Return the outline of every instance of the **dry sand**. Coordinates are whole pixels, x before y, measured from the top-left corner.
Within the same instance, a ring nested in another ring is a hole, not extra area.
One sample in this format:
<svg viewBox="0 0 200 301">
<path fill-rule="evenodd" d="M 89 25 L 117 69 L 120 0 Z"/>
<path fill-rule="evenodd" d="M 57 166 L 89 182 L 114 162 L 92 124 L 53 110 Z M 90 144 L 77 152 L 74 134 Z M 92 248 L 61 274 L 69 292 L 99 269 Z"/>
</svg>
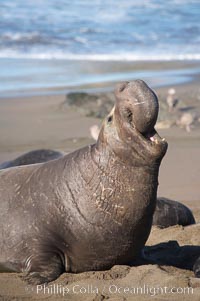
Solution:
<svg viewBox="0 0 200 301">
<path fill-rule="evenodd" d="M 71 274 L 64 274 L 54 282 L 50 284 L 49 289 L 60 290 L 61 294 L 48 292 L 44 290 L 37 294 L 37 287 L 27 287 L 18 274 L 0 274 L 0 300 L 107 300 L 148 300 L 152 298 L 156 300 L 200 300 L 200 279 L 195 279 L 191 270 L 194 259 L 200 252 L 200 224 L 188 227 L 177 226 L 162 230 L 154 227 L 146 245 L 155 247 L 145 249 L 152 261 L 151 264 L 144 263 L 136 267 L 122 266 L 115 266 L 109 271 L 83 273 L 75 275 Z M 19 99 L 0 99 L 0 163 L 13 158 L 27 151 L 40 148 L 50 148 L 68 152 L 86 144 L 93 142 L 89 134 L 89 126 L 102 123 L 99 119 L 85 117 L 73 109 L 62 110 L 61 104 L 65 99 L 65 95 L 51 96 L 30 97 Z M 190 133 L 176 127 L 168 129 L 162 129 L 158 132 L 169 141 L 169 149 L 160 169 L 159 186 L 159 195 L 182 201 L 192 209 L 198 223 L 200 219 L 200 131 L 198 126 Z M 199 111 L 200 103 L 200 91 L 196 81 L 184 86 L 176 86 L 177 94 L 186 105 L 194 105 Z M 161 88 L 156 90 L 161 99 L 165 97 L 167 88 Z M 62 297 L 62 290 L 65 286 L 70 292 Z M 138 294 L 134 295 L 134 288 L 140 287 Z M 183 293 L 184 288 L 190 288 L 190 296 L 187 291 Z M 163 292 L 167 286 L 168 294 Z M 118 293 L 114 293 L 116 288 L 120 289 Z M 83 293 L 78 292 L 82 286 Z M 174 292 L 179 287 L 179 293 Z M 122 288 L 127 288 L 124 293 Z M 155 293 L 154 297 L 149 296 Z"/>
</svg>

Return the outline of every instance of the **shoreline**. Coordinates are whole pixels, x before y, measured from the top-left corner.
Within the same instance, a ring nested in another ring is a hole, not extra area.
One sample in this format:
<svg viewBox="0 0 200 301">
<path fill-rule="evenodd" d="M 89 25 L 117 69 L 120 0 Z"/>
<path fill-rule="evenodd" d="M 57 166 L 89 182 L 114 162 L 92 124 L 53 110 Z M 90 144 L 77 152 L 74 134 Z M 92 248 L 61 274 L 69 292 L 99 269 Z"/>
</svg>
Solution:
<svg viewBox="0 0 200 301">
<path fill-rule="evenodd" d="M 60 60 L 2 59 L 0 57 L 0 64 L 3 75 L 0 75 L 0 80 L 2 83 L 0 90 L 0 100 L 3 98 L 38 96 L 58 95 L 80 91 L 90 93 L 110 92 L 113 88 L 114 84 L 120 81 L 133 80 L 139 78 L 143 78 L 152 88 L 164 87 L 173 85 L 186 84 L 194 80 L 200 73 L 200 60 L 176 61 L 99 61 L 82 61 Z M 11 70 L 15 69 L 14 76 Z"/>
</svg>

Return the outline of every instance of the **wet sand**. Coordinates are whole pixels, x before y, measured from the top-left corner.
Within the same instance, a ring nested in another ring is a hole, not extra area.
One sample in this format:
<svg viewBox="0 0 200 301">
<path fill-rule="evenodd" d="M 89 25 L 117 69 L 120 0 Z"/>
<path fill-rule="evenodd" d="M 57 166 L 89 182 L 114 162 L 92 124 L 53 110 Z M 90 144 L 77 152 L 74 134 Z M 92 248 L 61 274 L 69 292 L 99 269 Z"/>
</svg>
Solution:
<svg viewBox="0 0 200 301">
<path fill-rule="evenodd" d="M 193 261 L 188 254 L 200 253 L 200 224 L 188 227 L 175 226 L 163 230 L 153 227 L 147 246 L 154 246 L 154 249 L 149 249 L 153 259 L 160 263 L 143 264 L 138 266 L 114 266 L 110 271 L 90 272 L 78 274 L 64 274 L 49 285 L 49 292 L 43 288 L 29 287 L 20 279 L 21 275 L 13 273 L 0 273 L 0 300 L 96 300 L 148 300 L 152 298 L 156 300 L 200 300 L 200 280 L 195 278 L 191 270 Z M 0 163 L 9 160 L 30 150 L 41 148 L 50 148 L 67 152 L 93 142 L 89 132 L 89 127 L 94 124 L 101 125 L 101 120 L 85 116 L 73 108 L 64 111 L 61 105 L 66 99 L 65 93 L 60 95 L 36 96 L 21 98 L 9 98 L 0 100 Z M 161 136 L 166 138 L 169 144 L 169 149 L 162 163 L 160 171 L 158 195 L 181 201 L 192 209 L 198 223 L 200 220 L 200 189 L 199 185 L 200 173 L 200 127 L 196 126 L 189 134 L 183 129 L 175 126 L 158 130 Z M 200 112 L 200 90 L 197 78 L 190 83 L 174 86 L 181 101 L 184 106 L 195 106 L 195 111 Z M 164 101 L 168 87 L 155 89 L 161 101 Z M 173 256 L 183 264 L 177 267 L 173 261 Z M 136 287 L 144 288 L 136 294 L 132 293 Z M 66 289 L 65 296 L 62 296 L 64 286 Z M 167 293 L 163 293 L 164 287 L 167 287 Z M 188 295 L 186 288 L 191 290 Z M 179 287 L 179 293 L 174 292 Z M 185 249 L 184 245 L 190 247 Z M 115 293 L 116 288 L 120 290 Z M 82 286 L 82 292 L 79 291 Z M 185 287 L 185 293 L 182 292 Z"/>
<path fill-rule="evenodd" d="M 0 59 L 0 64 L 2 76 L 0 74 L 0 97 L 21 96 L 33 95 L 62 94 L 71 91 L 77 91 L 77 89 L 83 89 L 89 91 L 102 91 L 112 89 L 114 84 L 119 81 L 128 81 L 140 78 L 148 82 L 150 86 L 158 87 L 175 84 L 186 83 L 197 74 L 199 74 L 200 68 L 200 62 L 197 60 L 192 61 L 188 60 L 184 61 L 180 60 L 166 61 L 102 61 L 72 60 L 63 60 L 11 59 Z M 11 76 L 7 77 L 7 70 L 15 70 L 15 74 Z"/>
</svg>

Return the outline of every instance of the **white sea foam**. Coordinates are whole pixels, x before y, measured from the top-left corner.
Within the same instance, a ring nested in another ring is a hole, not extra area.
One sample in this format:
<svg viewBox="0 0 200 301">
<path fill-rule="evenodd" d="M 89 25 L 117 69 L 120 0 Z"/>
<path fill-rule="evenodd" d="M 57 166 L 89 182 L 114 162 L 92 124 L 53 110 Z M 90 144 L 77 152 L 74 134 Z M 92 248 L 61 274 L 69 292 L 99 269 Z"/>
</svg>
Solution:
<svg viewBox="0 0 200 301">
<path fill-rule="evenodd" d="M 182 60 L 200 60 L 200 53 L 191 53 L 169 54 L 171 53 L 165 54 L 132 54 L 128 53 L 118 54 L 77 54 L 58 52 L 31 53 L 24 53 L 16 52 L 12 50 L 4 51 L 0 51 L 0 58 L 24 59 L 41 59 L 46 60 L 51 59 L 64 60 L 97 61 L 159 61 Z"/>
<path fill-rule="evenodd" d="M 144 1 L 138 0 L 120 1 L 112 0 L 84 0 L 69 1 L 53 0 L 38 0 L 34 1 L 18 0 L 1 0 L 0 57 L 10 58 L 45 59 L 60 59 L 100 61 L 134 61 L 141 60 L 145 61 L 150 60 L 193 60 L 200 59 L 200 48 L 199 44 L 200 30 L 199 19 L 198 0 L 174 0 L 164 1 L 148 0 Z"/>
</svg>

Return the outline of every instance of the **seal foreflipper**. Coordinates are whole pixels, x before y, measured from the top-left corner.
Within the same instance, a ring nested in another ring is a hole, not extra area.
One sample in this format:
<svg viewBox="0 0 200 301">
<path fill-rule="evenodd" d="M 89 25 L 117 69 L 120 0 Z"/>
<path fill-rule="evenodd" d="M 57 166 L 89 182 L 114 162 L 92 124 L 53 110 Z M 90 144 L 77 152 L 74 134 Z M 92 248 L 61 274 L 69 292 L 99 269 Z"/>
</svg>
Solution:
<svg viewBox="0 0 200 301">
<path fill-rule="evenodd" d="M 27 255 L 24 261 L 23 270 L 26 274 L 22 276 L 24 280 L 32 284 L 36 284 L 47 283 L 52 281 L 59 277 L 64 271 L 69 271 L 70 265 L 68 257 L 66 253 L 66 246 L 65 242 L 60 235 L 60 233 L 55 233 L 56 225 L 52 221 L 51 225 L 53 229 L 48 228 L 43 225 L 42 232 L 44 236 L 40 235 L 34 240 L 30 241 L 27 251 Z"/>
<path fill-rule="evenodd" d="M 49 254 L 44 253 L 40 253 L 37 255 L 33 257 L 29 256 L 26 261 L 25 275 L 22 276 L 23 280 L 26 280 L 28 283 L 38 285 L 36 284 L 47 283 L 54 280 L 60 276 L 65 270 L 61 257 L 58 254 L 54 253 L 54 254 L 49 252 Z"/>
</svg>

